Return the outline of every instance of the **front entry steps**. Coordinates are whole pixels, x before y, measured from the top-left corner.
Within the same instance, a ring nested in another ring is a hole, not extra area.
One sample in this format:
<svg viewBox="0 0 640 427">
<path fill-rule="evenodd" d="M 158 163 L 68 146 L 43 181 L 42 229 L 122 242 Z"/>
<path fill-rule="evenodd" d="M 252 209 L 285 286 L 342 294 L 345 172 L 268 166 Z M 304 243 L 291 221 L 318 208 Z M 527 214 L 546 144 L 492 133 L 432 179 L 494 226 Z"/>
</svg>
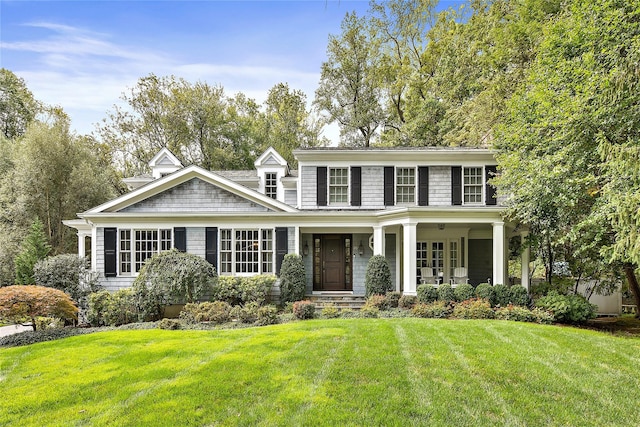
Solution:
<svg viewBox="0 0 640 427">
<path fill-rule="evenodd" d="M 323 293 L 313 294 L 307 298 L 314 303 L 315 308 L 319 311 L 323 309 L 324 307 L 332 305 L 336 306 L 340 310 L 348 309 L 359 310 L 365 305 L 366 300 L 364 296 L 355 296 L 350 293 L 342 293 L 338 292 L 334 293 L 328 292 L 321 292 Z"/>
</svg>

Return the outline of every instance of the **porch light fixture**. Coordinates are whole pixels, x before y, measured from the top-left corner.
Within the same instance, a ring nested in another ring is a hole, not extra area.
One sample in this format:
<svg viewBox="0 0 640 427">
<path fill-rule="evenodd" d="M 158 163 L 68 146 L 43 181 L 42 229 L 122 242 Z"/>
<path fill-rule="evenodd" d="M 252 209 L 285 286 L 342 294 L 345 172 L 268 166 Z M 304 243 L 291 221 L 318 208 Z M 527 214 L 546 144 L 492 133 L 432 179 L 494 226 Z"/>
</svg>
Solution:
<svg viewBox="0 0 640 427">
<path fill-rule="evenodd" d="M 358 252 L 361 257 L 364 253 L 364 249 L 363 244 L 361 239 L 359 246 L 358 247 Z"/>
<path fill-rule="evenodd" d="M 437 226 L 439 230 L 444 230 L 445 226 L 445 224 L 443 223 L 439 223 Z"/>
<path fill-rule="evenodd" d="M 302 253 L 303 253 L 303 256 L 307 256 L 309 253 L 309 248 L 308 243 L 306 240 L 305 242 Z"/>
</svg>

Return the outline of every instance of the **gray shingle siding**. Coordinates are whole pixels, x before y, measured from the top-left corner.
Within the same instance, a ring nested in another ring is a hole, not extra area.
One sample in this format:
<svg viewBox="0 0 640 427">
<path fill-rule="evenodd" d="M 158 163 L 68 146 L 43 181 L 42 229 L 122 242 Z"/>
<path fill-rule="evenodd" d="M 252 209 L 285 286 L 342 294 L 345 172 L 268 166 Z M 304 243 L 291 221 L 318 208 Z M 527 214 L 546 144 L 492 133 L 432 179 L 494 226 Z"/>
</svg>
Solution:
<svg viewBox="0 0 640 427">
<path fill-rule="evenodd" d="M 316 191 L 317 181 L 316 170 L 316 166 L 301 166 L 299 179 L 301 180 L 300 183 L 301 193 L 300 197 L 301 201 L 301 209 L 308 209 L 317 208 Z"/>
<path fill-rule="evenodd" d="M 362 181 L 361 185 L 362 189 L 362 208 L 375 209 L 380 209 L 384 208 L 384 178 L 383 167 L 377 166 L 370 166 L 366 167 L 362 167 Z"/>
<path fill-rule="evenodd" d="M 295 207 L 297 206 L 297 190 L 285 190 L 284 193 L 284 202 L 289 205 Z"/>
<path fill-rule="evenodd" d="M 166 212 L 260 212 L 268 211 L 268 209 L 206 182 L 197 177 L 175 187 L 121 210 L 123 212 L 161 213 Z"/>
<path fill-rule="evenodd" d="M 429 169 L 429 206 L 451 206 L 451 166 L 431 166 Z"/>
</svg>

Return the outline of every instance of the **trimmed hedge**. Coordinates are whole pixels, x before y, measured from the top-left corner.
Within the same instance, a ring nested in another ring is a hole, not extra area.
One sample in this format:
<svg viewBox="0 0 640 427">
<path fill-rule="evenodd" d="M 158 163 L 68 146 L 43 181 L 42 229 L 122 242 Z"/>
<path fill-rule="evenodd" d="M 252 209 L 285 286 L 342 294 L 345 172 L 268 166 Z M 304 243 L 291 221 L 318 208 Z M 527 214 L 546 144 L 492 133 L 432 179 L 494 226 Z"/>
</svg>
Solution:
<svg viewBox="0 0 640 427">
<path fill-rule="evenodd" d="M 365 292 L 367 297 L 376 294 L 383 295 L 393 290 L 389 265 L 385 257 L 381 255 L 374 255 L 369 259 L 366 270 L 365 279 Z"/>
</svg>

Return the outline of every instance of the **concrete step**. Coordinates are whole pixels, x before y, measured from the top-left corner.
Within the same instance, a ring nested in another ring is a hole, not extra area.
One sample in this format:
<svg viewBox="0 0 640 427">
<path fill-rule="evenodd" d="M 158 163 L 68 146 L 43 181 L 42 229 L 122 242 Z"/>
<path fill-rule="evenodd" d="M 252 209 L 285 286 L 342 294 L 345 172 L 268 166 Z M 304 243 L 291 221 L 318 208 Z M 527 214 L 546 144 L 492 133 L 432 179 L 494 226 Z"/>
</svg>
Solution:
<svg viewBox="0 0 640 427">
<path fill-rule="evenodd" d="M 359 296 L 339 294 L 322 294 L 318 295 L 313 295 L 308 298 L 314 303 L 317 311 L 327 306 L 334 306 L 340 309 L 345 309 L 360 310 L 364 305 L 366 300 L 363 296 Z"/>
</svg>

